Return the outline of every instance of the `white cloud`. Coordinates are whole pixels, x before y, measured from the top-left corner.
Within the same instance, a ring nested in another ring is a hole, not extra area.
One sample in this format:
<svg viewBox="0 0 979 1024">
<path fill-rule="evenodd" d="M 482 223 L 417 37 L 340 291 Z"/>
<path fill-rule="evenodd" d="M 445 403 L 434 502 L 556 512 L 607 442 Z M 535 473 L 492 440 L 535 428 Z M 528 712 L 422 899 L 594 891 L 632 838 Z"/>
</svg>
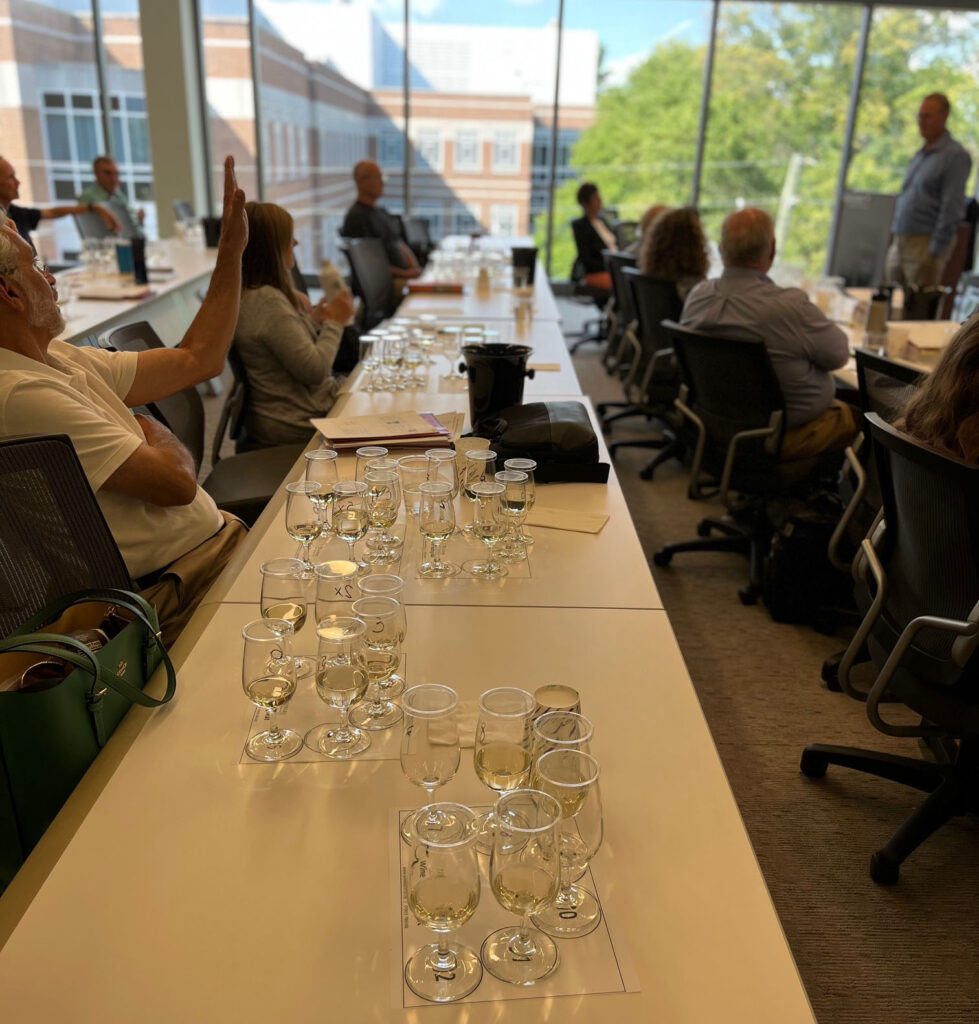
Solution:
<svg viewBox="0 0 979 1024">
<path fill-rule="evenodd" d="M 607 75 L 606 86 L 620 86 L 624 84 L 631 73 L 648 59 L 650 52 L 641 52 L 627 55 L 607 61 L 605 68 Z"/>
</svg>

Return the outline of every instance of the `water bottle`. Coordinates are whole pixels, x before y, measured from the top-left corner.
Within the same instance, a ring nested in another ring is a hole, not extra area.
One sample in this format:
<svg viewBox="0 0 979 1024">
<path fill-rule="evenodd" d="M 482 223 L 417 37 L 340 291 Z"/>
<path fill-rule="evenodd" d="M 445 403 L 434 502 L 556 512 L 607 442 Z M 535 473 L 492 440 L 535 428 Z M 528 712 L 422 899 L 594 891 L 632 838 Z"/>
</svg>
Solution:
<svg viewBox="0 0 979 1024">
<path fill-rule="evenodd" d="M 869 306 L 865 326 L 865 332 L 863 342 L 865 348 L 879 350 L 882 354 L 887 352 L 887 321 L 889 312 L 890 300 L 889 291 L 880 285 L 874 292 Z"/>
<path fill-rule="evenodd" d="M 145 254 L 145 240 L 142 238 L 135 238 L 131 240 L 132 266 L 134 277 L 134 282 L 138 284 L 148 284 L 148 277 Z"/>
</svg>

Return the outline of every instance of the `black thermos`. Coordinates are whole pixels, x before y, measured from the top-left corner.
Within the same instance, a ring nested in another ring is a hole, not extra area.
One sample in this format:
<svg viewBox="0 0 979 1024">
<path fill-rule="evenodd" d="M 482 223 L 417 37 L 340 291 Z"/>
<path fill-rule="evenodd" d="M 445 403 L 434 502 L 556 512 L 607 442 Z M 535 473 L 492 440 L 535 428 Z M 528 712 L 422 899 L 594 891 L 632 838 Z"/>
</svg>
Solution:
<svg viewBox="0 0 979 1024">
<path fill-rule="evenodd" d="M 131 242 L 134 278 L 135 283 L 140 284 L 148 284 L 148 277 L 145 255 L 145 240 L 141 238 L 133 238 Z"/>
</svg>

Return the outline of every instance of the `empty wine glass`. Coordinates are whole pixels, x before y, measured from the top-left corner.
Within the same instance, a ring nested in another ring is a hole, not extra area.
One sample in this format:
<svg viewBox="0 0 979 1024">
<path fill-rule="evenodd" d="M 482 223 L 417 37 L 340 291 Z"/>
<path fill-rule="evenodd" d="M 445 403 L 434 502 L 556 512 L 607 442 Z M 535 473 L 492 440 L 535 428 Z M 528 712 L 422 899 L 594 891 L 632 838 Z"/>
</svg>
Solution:
<svg viewBox="0 0 979 1024">
<path fill-rule="evenodd" d="M 322 486 L 316 482 L 303 480 L 287 483 L 286 490 L 287 494 L 285 512 L 286 530 L 290 537 L 301 545 L 300 557 L 302 564 L 302 579 L 311 579 L 313 575 L 313 567 L 309 557 L 309 545 L 321 532 L 320 516 L 314 500 L 322 493 Z"/>
<path fill-rule="evenodd" d="M 303 563 L 297 558 L 276 558 L 261 564 L 260 569 L 261 578 L 260 611 L 263 618 L 272 621 L 284 620 L 290 624 L 292 635 L 299 634 L 307 619 L 307 583 L 303 576 Z M 305 678 L 313 673 L 315 666 L 315 658 L 296 655 L 296 678 Z"/>
<path fill-rule="evenodd" d="M 448 482 L 451 487 L 451 497 L 455 500 L 459 491 L 459 475 L 456 454 L 453 449 L 437 448 L 425 451 L 424 455 L 429 461 L 429 468 L 428 479 L 432 482 Z"/>
<path fill-rule="evenodd" d="M 554 797 L 561 806 L 561 820 L 559 828 L 560 890 L 553 904 L 533 914 L 533 923 L 549 935 L 561 938 L 574 938 L 588 934 L 599 925 L 602 915 L 601 907 L 596 895 L 574 882 L 584 873 L 603 841 L 603 814 L 598 782 L 600 771 L 598 761 L 591 755 L 579 749 L 555 749 L 541 756 L 536 762 L 535 773 L 540 789 Z"/>
<path fill-rule="evenodd" d="M 463 925 L 471 918 L 477 908 L 480 894 L 480 873 L 473 843 L 475 834 L 466 827 L 456 835 L 448 836 L 440 829 L 425 829 L 424 824 L 416 838 L 412 860 L 407 873 L 407 902 L 418 922 L 437 933 L 438 942 L 421 946 L 407 961 L 404 974 L 406 984 L 418 996 L 429 1001 L 441 1003 L 459 1000 L 475 990 L 482 978 L 483 971 L 479 956 L 471 949 L 461 944 L 449 942 L 449 934 Z M 472 812 L 461 804 L 443 803 L 422 809 L 463 822 L 472 820 Z"/>
<path fill-rule="evenodd" d="M 316 580 L 315 619 L 317 623 L 330 615 L 350 616 L 352 603 L 357 597 L 355 586 L 359 568 L 356 563 L 346 560 L 332 560 L 315 565 L 314 572 Z"/>
<path fill-rule="evenodd" d="M 367 653 L 365 641 L 366 624 L 361 620 L 354 617 L 329 615 L 317 624 L 318 652 L 315 686 L 318 696 L 330 707 L 340 712 L 339 722 L 321 724 L 314 727 L 306 734 L 304 741 L 309 748 L 330 758 L 342 760 L 349 759 L 369 748 L 371 740 L 367 733 L 348 724 L 349 708 L 362 698 L 368 686 Z"/>
<path fill-rule="evenodd" d="M 465 459 L 460 482 L 464 495 L 475 505 L 475 498 L 471 488 L 477 483 L 488 481 L 492 481 L 496 470 L 496 453 L 488 449 L 476 449 L 465 453 Z M 471 533 L 472 525 L 464 527 L 465 533 Z"/>
<path fill-rule="evenodd" d="M 500 547 L 501 558 L 506 562 L 515 562 L 527 559 L 526 548 L 519 539 L 527 512 L 527 474 L 517 470 L 503 470 L 496 473 L 494 479 L 505 487 L 502 497 L 502 506 L 507 522 L 507 535 Z"/>
<path fill-rule="evenodd" d="M 349 548 L 349 560 L 358 565 L 360 573 L 369 571 L 369 565 L 358 560 L 355 553 L 355 543 L 366 535 L 369 521 L 367 505 L 368 484 L 363 481 L 341 481 L 333 486 L 333 497 L 331 513 L 331 522 L 333 531 L 339 539 L 346 541 Z"/>
<path fill-rule="evenodd" d="M 337 460 L 338 452 L 328 448 L 319 448 L 305 453 L 305 480 L 321 485 L 320 493 L 309 495 L 319 515 L 322 533 L 328 531 L 328 510 L 332 497 L 332 487 L 338 480 Z"/>
<path fill-rule="evenodd" d="M 446 784 L 456 776 L 460 762 L 459 734 L 456 713 L 458 699 L 454 689 L 436 684 L 425 684 L 408 689 L 401 700 L 404 714 L 400 759 L 403 772 L 410 782 L 425 789 L 428 803 L 432 801 L 436 789 Z M 416 841 L 419 818 L 427 834 L 438 834 L 447 839 L 455 838 L 472 824 L 473 816 L 469 815 L 464 822 L 430 806 L 426 813 L 419 810 L 406 817 L 401 828 L 402 839 L 409 843 Z"/>
<path fill-rule="evenodd" d="M 262 761 L 281 761 L 296 754 L 302 745 L 302 738 L 296 731 L 278 728 L 276 715 L 280 708 L 285 706 L 294 694 L 296 687 L 295 663 L 292 654 L 292 625 L 284 620 L 263 619 L 250 622 L 243 627 L 242 687 L 250 701 L 268 714 L 268 728 L 251 738 L 246 745 L 246 751 L 251 758 Z"/>
<path fill-rule="evenodd" d="M 557 896 L 560 876 L 559 833 L 562 806 L 550 793 L 523 789 L 501 795 L 493 810 L 495 824 L 489 870 L 491 888 L 500 906 L 522 918 L 518 927 L 508 926 L 491 933 L 482 943 L 481 960 L 486 970 L 498 979 L 511 984 L 529 986 L 552 974 L 560 962 L 557 946 L 551 938 L 530 926 L 531 915 L 544 910 Z"/>
<path fill-rule="evenodd" d="M 575 749 L 590 752 L 590 742 L 593 735 L 593 726 L 589 719 L 578 713 L 567 711 L 554 711 L 544 713 L 535 719 L 533 725 L 533 752 L 534 766 L 531 773 L 532 788 L 542 788 L 537 785 L 535 773 L 537 760 L 544 754 L 556 749 Z"/>
<path fill-rule="evenodd" d="M 535 460 L 527 458 L 511 458 L 504 461 L 504 469 L 520 471 L 526 473 L 528 477 L 527 486 L 527 514 L 533 510 L 536 498 L 536 489 L 534 473 L 537 468 L 537 464 Z M 534 538 L 524 529 L 520 531 L 519 539 L 525 546 L 534 544 Z"/>
<path fill-rule="evenodd" d="M 391 542 L 398 538 L 391 538 L 387 532 L 396 522 L 401 507 L 401 490 L 399 474 L 396 470 L 378 468 L 373 463 L 364 471 L 364 482 L 368 484 L 367 499 L 367 507 L 372 537 L 368 535 L 368 545 L 369 553 L 366 557 L 366 561 L 373 565 L 390 563 L 399 557 L 396 548 Z"/>
<path fill-rule="evenodd" d="M 430 551 L 429 557 L 421 562 L 418 572 L 421 577 L 440 579 L 456 575 L 459 571 L 459 567 L 453 563 L 442 561 L 442 547 L 455 531 L 455 516 L 450 483 L 441 481 L 427 481 L 420 486 L 421 498 L 420 512 L 418 524 L 421 536 L 429 543 Z"/>
<path fill-rule="evenodd" d="M 406 514 L 411 519 L 417 518 L 420 510 L 420 486 L 429 479 L 429 474 L 431 467 L 428 458 L 423 455 L 408 455 L 399 459 L 398 463 Z"/>
<path fill-rule="evenodd" d="M 386 458 L 389 453 L 387 448 L 379 446 L 365 446 L 356 449 L 355 453 L 356 459 L 354 480 L 364 480 L 364 472 L 368 464 L 374 460 Z"/>
<path fill-rule="evenodd" d="M 485 544 L 488 552 L 486 562 L 472 561 L 465 564 L 465 568 L 478 578 L 486 580 L 496 580 L 508 575 L 507 570 L 496 561 L 496 549 L 504 540 L 508 527 L 507 521 L 503 506 L 504 485 L 495 481 L 474 483 L 470 488 L 474 501 L 474 516 L 472 526 L 473 536 Z"/>
<path fill-rule="evenodd" d="M 389 597 L 359 598 L 352 606 L 353 615 L 365 622 L 364 640 L 367 650 L 366 656 L 370 690 L 368 699 L 351 712 L 350 720 L 356 726 L 373 731 L 388 729 L 402 719 L 402 709 L 390 699 L 391 679 L 401 665 L 402 653 L 401 607 L 399 602 Z"/>
</svg>

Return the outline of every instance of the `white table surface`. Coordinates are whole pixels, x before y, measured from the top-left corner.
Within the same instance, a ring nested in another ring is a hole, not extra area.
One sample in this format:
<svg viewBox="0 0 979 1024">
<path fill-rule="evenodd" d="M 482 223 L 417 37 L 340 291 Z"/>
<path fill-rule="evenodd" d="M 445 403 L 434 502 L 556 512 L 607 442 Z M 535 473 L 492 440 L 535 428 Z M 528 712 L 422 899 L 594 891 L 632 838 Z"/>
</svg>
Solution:
<svg viewBox="0 0 979 1024">
<path fill-rule="evenodd" d="M 416 316 L 422 314 L 434 314 L 445 320 L 512 320 L 516 295 L 512 287 L 497 284 L 487 292 L 480 293 L 472 284 L 467 283 L 463 295 L 439 294 L 417 294 L 407 296 L 399 306 L 398 315 Z M 538 261 L 535 274 L 534 291 L 534 320 L 561 320 L 543 265 Z"/>
</svg>

